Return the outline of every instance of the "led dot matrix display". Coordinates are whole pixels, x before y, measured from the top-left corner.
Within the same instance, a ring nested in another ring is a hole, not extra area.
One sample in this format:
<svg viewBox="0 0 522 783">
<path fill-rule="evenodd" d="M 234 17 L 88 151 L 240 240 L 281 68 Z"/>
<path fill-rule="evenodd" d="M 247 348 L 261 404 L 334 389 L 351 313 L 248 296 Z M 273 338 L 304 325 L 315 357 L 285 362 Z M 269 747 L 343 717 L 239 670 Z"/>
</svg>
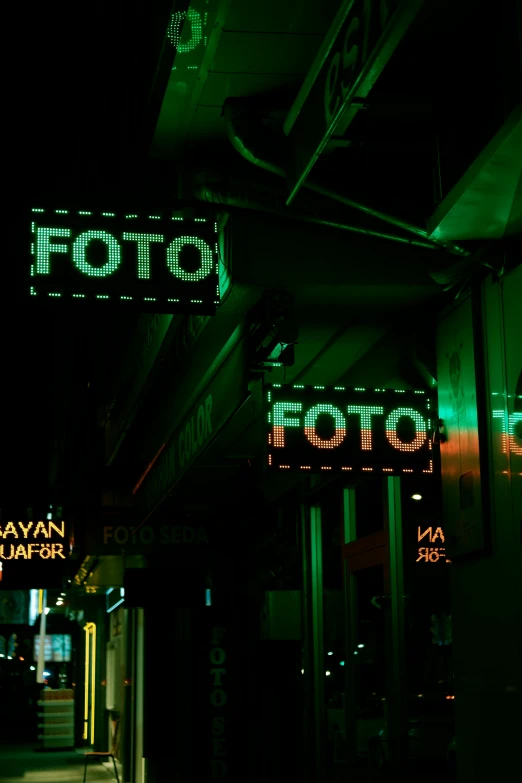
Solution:
<svg viewBox="0 0 522 783">
<path fill-rule="evenodd" d="M 267 431 L 267 466 L 272 470 L 289 470 L 318 472 L 326 470 L 392 473 L 433 473 L 432 443 L 431 439 L 433 408 L 432 401 L 424 391 L 413 390 L 375 389 L 272 384 L 266 386 L 264 396 L 265 420 Z"/>
<path fill-rule="evenodd" d="M 219 303 L 217 225 L 213 216 L 186 216 L 181 212 L 163 212 L 106 211 L 90 209 L 49 208 L 38 205 L 32 208 L 30 216 L 30 255 L 28 293 L 32 301 L 87 302 L 105 303 L 106 307 L 115 302 L 124 308 L 133 307 L 161 312 L 189 312 L 212 315 Z"/>
</svg>

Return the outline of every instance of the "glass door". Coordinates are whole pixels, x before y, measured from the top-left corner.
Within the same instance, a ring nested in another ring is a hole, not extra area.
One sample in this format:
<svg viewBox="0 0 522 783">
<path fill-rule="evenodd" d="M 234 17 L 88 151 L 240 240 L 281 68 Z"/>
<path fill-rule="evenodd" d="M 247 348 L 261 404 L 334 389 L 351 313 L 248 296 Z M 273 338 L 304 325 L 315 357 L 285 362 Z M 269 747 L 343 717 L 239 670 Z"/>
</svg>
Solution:
<svg viewBox="0 0 522 783">
<path fill-rule="evenodd" d="M 346 621 L 345 668 L 345 734 L 347 761 L 351 772 L 367 778 L 369 770 L 378 770 L 384 766 L 388 756 L 387 739 L 387 648 L 389 596 L 390 592 L 387 534 L 383 531 L 343 545 L 343 556 Z"/>
<path fill-rule="evenodd" d="M 355 779 L 374 780 L 383 779 L 387 769 L 400 772 L 405 769 L 407 752 L 407 733 L 404 697 L 405 652 L 404 645 L 404 605 L 400 479 L 388 476 L 382 484 L 381 507 L 382 528 L 367 533 L 368 526 L 356 524 L 356 488 L 344 489 L 344 525 L 342 547 L 346 628 L 345 655 L 345 695 L 344 712 L 346 761 L 350 773 Z M 363 536 L 357 537 L 357 528 L 362 528 Z"/>
</svg>

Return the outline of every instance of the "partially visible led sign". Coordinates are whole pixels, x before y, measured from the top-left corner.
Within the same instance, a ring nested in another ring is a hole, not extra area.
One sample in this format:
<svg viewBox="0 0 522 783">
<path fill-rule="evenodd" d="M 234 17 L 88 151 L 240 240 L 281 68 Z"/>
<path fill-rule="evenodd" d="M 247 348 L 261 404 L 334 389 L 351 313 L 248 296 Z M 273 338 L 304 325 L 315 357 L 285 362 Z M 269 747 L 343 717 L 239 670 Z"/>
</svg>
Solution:
<svg viewBox="0 0 522 783">
<path fill-rule="evenodd" d="M 429 396 L 424 391 L 288 385 L 273 384 L 265 388 L 266 425 L 268 445 L 267 464 L 270 469 L 310 472 L 330 471 L 363 472 L 431 474 L 433 470 L 431 437 L 433 409 Z"/>
<path fill-rule="evenodd" d="M 177 11 L 172 14 L 170 23 L 167 32 L 168 39 L 177 52 L 173 70 L 186 69 L 197 70 L 208 41 L 208 35 L 212 28 L 217 8 L 214 0 L 195 0 L 187 11 Z"/>
<path fill-rule="evenodd" d="M 219 300 L 217 237 L 217 225 L 212 216 L 185 216 L 179 213 L 156 212 L 146 213 L 47 208 L 34 206 L 31 215 L 31 255 L 29 287 L 30 298 L 38 302 L 83 302 L 98 303 L 106 307 L 117 304 L 120 308 L 169 313 L 196 313 L 213 315 Z"/>
<path fill-rule="evenodd" d="M 417 543 L 423 542 L 423 545 L 418 547 L 416 562 L 422 562 L 431 563 L 442 562 L 451 563 L 451 560 L 446 556 L 445 549 L 445 539 L 443 531 L 441 527 L 436 527 L 430 526 L 424 529 L 419 526 L 417 536 Z"/>
<path fill-rule="evenodd" d="M 44 561 L 65 560 L 67 556 L 66 544 L 65 525 L 64 521 L 7 521 L 0 524 L 0 560 L 7 561 Z"/>
</svg>

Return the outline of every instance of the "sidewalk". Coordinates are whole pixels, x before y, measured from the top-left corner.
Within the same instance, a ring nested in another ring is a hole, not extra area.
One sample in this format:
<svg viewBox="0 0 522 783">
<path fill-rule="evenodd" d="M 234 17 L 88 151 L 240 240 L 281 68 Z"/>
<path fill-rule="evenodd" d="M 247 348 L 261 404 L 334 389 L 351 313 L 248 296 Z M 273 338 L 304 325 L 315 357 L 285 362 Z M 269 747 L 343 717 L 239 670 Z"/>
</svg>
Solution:
<svg viewBox="0 0 522 783">
<path fill-rule="evenodd" d="M 35 751 L 34 745 L 14 745 L 12 746 L 0 746 L 0 783 L 83 783 L 84 767 L 83 751 Z M 116 779 L 113 772 L 109 771 L 104 764 L 93 761 L 88 762 L 86 783 L 108 783 Z"/>
</svg>

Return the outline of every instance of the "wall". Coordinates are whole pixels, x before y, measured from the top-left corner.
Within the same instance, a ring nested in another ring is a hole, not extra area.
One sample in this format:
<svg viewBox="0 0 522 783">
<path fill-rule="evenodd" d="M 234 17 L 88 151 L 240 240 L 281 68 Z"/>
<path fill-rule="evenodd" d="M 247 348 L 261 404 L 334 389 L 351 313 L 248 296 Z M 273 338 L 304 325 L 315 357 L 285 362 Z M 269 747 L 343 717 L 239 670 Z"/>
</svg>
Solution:
<svg viewBox="0 0 522 783">
<path fill-rule="evenodd" d="M 521 565 L 521 525 L 522 440 L 515 432 L 509 437 L 509 427 L 514 428 L 514 407 L 520 404 L 515 391 L 522 368 L 522 266 L 497 281 L 486 279 L 475 297 L 477 320 L 474 325 L 478 412 L 482 494 L 483 540 L 472 536 L 475 550 L 452 558 L 453 642 L 456 689 L 458 783 L 509 779 L 511 770 L 518 766 L 521 705 L 522 620 L 520 583 Z M 444 464 L 444 444 L 442 450 L 443 494 L 447 499 L 458 476 Z M 444 512 L 453 516 L 459 513 L 454 504 Z M 438 399 L 443 399 L 446 389 L 440 387 Z M 439 364 L 442 359 L 443 344 L 439 344 Z M 450 427 L 448 442 L 453 438 Z M 475 513 L 480 516 L 479 503 Z"/>
</svg>

